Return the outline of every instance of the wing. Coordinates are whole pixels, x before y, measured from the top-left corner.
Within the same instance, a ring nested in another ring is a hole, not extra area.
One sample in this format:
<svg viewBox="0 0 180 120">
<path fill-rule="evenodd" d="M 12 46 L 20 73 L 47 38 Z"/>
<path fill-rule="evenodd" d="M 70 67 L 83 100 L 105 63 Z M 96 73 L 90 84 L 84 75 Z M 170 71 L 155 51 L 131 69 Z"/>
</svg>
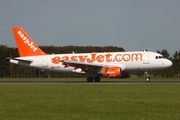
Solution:
<svg viewBox="0 0 180 120">
<path fill-rule="evenodd" d="M 78 61 L 66 60 L 62 60 L 60 61 L 64 66 L 65 67 L 74 67 L 75 71 L 77 69 L 81 69 L 80 73 L 81 72 L 84 72 L 97 73 L 100 71 L 101 71 L 102 68 L 107 68 L 111 66 L 115 66 L 117 65 L 110 64 L 106 64 L 94 63 L 90 63 Z M 125 68 L 124 65 L 119 65 L 122 66 L 124 68 Z"/>
<path fill-rule="evenodd" d="M 101 64 L 89 63 L 77 61 L 67 60 L 61 60 L 61 63 L 66 67 L 74 67 L 74 70 L 79 69 L 80 67 L 81 71 L 79 72 L 90 72 L 88 71 L 94 72 L 99 71 L 100 67 L 101 69 L 103 65 Z"/>
</svg>

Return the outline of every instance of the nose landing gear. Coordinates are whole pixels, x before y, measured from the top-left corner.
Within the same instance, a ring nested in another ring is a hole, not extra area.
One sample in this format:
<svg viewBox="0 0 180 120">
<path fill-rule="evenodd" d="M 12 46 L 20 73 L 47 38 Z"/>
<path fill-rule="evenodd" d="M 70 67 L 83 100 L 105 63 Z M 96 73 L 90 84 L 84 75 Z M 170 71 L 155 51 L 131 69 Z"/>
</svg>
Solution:
<svg viewBox="0 0 180 120">
<path fill-rule="evenodd" d="M 150 78 L 148 72 L 146 71 L 145 70 L 144 74 L 146 82 L 150 82 Z"/>
</svg>

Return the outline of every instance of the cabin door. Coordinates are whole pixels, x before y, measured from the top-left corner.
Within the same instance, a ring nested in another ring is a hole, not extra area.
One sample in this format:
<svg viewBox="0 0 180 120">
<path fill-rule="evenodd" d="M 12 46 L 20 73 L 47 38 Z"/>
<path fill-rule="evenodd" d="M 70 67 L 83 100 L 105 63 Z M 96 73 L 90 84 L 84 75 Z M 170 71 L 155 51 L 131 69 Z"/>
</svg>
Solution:
<svg viewBox="0 0 180 120">
<path fill-rule="evenodd" d="M 148 53 L 144 53 L 143 56 L 143 64 L 149 64 L 149 54 Z"/>
</svg>

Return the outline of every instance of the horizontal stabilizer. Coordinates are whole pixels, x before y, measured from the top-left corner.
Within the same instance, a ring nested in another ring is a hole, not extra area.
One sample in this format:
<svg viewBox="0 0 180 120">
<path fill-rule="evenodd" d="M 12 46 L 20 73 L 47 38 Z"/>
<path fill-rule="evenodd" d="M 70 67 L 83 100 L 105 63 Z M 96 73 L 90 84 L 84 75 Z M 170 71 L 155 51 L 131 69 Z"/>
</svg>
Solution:
<svg viewBox="0 0 180 120">
<path fill-rule="evenodd" d="M 10 58 L 10 62 L 12 63 L 21 64 L 30 64 L 34 61 L 28 59 L 14 58 Z M 7 59 L 8 59 L 8 58 L 7 57 Z"/>
</svg>

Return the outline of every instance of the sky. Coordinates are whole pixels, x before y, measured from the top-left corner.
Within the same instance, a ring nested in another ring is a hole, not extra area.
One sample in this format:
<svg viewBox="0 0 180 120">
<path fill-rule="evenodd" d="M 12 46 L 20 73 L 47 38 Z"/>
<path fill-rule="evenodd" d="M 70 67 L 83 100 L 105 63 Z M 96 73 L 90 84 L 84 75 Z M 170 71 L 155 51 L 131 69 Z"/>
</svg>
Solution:
<svg viewBox="0 0 180 120">
<path fill-rule="evenodd" d="M 146 49 L 149 51 L 154 51 L 166 49 L 170 53 L 171 57 L 176 51 L 180 51 L 180 0 L 2 0 L 0 3 L 0 45 L 6 45 L 9 47 L 16 47 L 13 34 L 11 28 L 15 26 L 19 26 L 23 28 L 36 43 L 37 45 L 42 46 L 47 46 L 51 45 L 58 46 L 66 46 L 70 45 L 79 46 L 115 46 L 124 48 L 127 51 L 134 51 Z"/>
</svg>

